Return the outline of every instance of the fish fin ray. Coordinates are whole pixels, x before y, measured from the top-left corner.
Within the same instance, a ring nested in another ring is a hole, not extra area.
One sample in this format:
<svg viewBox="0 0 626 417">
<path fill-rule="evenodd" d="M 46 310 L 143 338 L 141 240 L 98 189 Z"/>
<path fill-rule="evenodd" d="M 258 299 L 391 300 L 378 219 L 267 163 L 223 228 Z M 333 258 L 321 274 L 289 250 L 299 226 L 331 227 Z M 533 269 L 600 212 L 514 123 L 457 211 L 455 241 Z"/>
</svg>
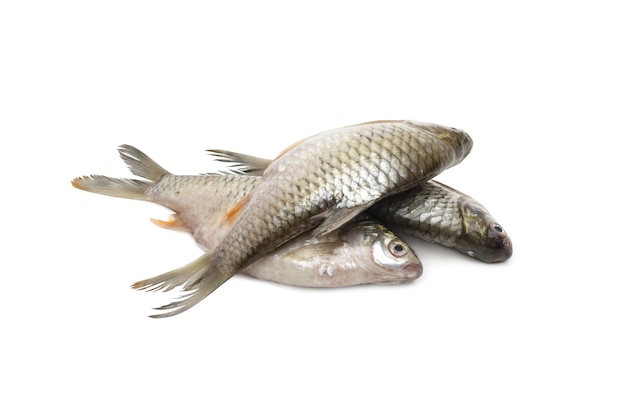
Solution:
<svg viewBox="0 0 626 417">
<path fill-rule="evenodd" d="M 144 153 L 132 146 L 124 144 L 118 147 L 118 151 L 122 159 L 133 174 L 152 181 L 156 181 L 165 174 L 169 174 L 169 172 L 162 167 Z"/>
<path fill-rule="evenodd" d="M 377 124 L 386 123 L 396 123 L 403 122 L 403 120 L 375 120 L 373 121 L 366 122 L 345 126 L 348 127 L 358 126 L 367 125 Z"/>
<path fill-rule="evenodd" d="M 219 269 L 214 267 L 209 254 L 205 254 L 199 258 L 184 266 L 152 278 L 136 282 L 131 286 L 133 289 L 149 291 L 169 291 L 179 286 L 185 293 L 168 304 L 155 308 L 155 310 L 166 311 L 165 313 L 151 315 L 152 318 L 159 318 L 170 317 L 181 313 L 189 309 L 197 304 L 230 278 L 230 276 L 221 272 Z"/>
<path fill-rule="evenodd" d="M 309 137 L 297 141 L 290 145 L 281 152 L 278 155 L 274 160 L 274 161 L 279 159 L 287 153 L 292 150 L 298 147 L 311 138 Z"/>
<path fill-rule="evenodd" d="M 233 164 L 228 168 L 237 173 L 253 176 L 262 176 L 263 172 L 272 161 L 271 160 L 225 150 L 206 150 L 213 157 L 215 161 Z"/>
<path fill-rule="evenodd" d="M 99 175 L 91 175 L 89 176 L 74 178 L 71 183 L 75 188 L 90 192 L 109 196 L 146 201 L 145 191 L 152 184 L 146 181 L 133 179 L 115 178 Z"/>
<path fill-rule="evenodd" d="M 336 209 L 324 214 L 323 221 L 312 231 L 312 237 L 317 235 L 322 236 L 332 232 L 338 229 L 353 219 L 367 208 L 359 205 L 358 207 Z"/>
<path fill-rule="evenodd" d="M 220 222 L 225 223 L 231 226 L 239 216 L 243 210 L 247 205 L 250 199 L 251 193 L 245 196 L 228 211 L 222 218 Z"/>
</svg>

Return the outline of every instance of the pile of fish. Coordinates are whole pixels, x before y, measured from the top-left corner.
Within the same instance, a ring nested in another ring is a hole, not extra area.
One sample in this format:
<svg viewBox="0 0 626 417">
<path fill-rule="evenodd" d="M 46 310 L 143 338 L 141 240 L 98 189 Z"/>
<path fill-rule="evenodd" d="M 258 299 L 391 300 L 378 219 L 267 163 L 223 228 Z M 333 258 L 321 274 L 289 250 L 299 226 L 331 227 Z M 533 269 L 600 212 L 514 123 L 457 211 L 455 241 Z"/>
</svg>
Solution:
<svg viewBox="0 0 626 417">
<path fill-rule="evenodd" d="M 409 121 L 377 121 L 326 131 L 297 142 L 282 152 L 273 161 L 225 150 L 207 151 L 218 161 L 229 164 L 226 169 L 215 173 L 195 175 L 173 175 L 137 149 L 128 145 L 119 146 L 120 156 L 133 174 L 142 179 L 125 179 L 94 175 L 74 179 L 72 183 L 76 188 L 105 195 L 154 202 L 175 211 L 168 220 L 153 220 L 159 227 L 190 232 L 205 254 L 182 268 L 133 284 L 134 289 L 168 291 L 175 288 L 182 290 L 182 295 L 166 305 L 156 308 L 163 312 L 150 317 L 167 317 L 187 311 L 234 275 L 241 272 L 263 279 L 291 285 L 315 287 L 338 287 L 362 284 L 396 284 L 414 280 L 422 274 L 422 264 L 412 249 L 390 229 L 398 231 L 454 249 L 485 262 L 501 262 L 512 256 L 512 245 L 506 233 L 485 208 L 472 198 L 432 179 L 444 170 L 461 162 L 472 149 L 472 139 L 464 131 L 439 125 Z"/>
</svg>

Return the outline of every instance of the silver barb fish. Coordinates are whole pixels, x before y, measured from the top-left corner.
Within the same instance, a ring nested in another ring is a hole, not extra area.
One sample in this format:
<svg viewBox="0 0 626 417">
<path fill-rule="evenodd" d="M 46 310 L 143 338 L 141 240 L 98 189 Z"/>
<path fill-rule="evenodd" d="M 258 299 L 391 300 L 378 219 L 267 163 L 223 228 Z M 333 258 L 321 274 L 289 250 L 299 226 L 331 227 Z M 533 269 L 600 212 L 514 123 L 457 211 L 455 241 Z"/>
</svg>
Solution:
<svg viewBox="0 0 626 417">
<path fill-rule="evenodd" d="M 182 286 L 188 293 L 162 308 L 165 312 L 158 317 L 171 316 L 189 309 L 207 296 L 231 277 L 285 242 L 308 230 L 314 229 L 314 233 L 322 236 L 339 228 L 381 199 L 406 190 L 461 162 L 472 148 L 472 140 L 465 132 L 443 126 L 407 121 L 379 121 L 330 130 L 308 138 L 288 149 L 264 171 L 261 183 L 231 208 L 223 217 L 216 228 L 225 230 L 203 257 L 183 267 L 143 282 L 147 286 Z M 130 167 L 135 175 L 152 180 L 161 176 L 163 172 L 154 172 L 153 167 Z"/>
</svg>

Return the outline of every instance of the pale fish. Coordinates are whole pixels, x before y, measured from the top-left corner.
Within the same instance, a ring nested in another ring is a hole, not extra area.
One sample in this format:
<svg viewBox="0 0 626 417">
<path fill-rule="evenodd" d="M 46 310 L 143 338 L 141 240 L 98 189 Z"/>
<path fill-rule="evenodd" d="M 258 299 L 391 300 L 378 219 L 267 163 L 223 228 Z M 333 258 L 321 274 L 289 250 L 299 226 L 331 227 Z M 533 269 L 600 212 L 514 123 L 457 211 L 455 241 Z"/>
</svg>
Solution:
<svg viewBox="0 0 626 417">
<path fill-rule="evenodd" d="M 286 284 L 309 287 L 342 287 L 363 284 L 397 284 L 414 280 L 422 274 L 422 264 L 408 245 L 383 225 L 363 215 L 340 228 L 320 237 L 308 231 L 287 242 L 244 269 L 245 273 L 261 279 Z"/>
</svg>

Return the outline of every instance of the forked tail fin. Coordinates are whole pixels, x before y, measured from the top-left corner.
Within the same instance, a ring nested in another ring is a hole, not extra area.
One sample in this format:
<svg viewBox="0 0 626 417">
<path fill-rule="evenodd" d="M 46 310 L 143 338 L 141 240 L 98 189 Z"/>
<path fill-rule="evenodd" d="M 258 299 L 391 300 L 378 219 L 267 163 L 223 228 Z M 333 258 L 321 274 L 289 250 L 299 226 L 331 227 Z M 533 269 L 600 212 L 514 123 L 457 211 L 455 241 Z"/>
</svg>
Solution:
<svg viewBox="0 0 626 417">
<path fill-rule="evenodd" d="M 117 178 L 108 177 L 100 175 L 93 175 L 89 176 L 76 178 L 72 180 L 72 185 L 76 188 L 86 191 L 116 197 L 146 201 L 145 191 L 152 183 L 146 181 L 140 180 Z"/>
<path fill-rule="evenodd" d="M 115 178 L 99 175 L 93 175 L 72 179 L 72 185 L 77 188 L 82 190 L 115 197 L 140 200 L 146 200 L 145 191 L 156 181 L 164 175 L 169 173 L 144 153 L 129 145 L 121 145 L 118 149 L 120 156 L 126 164 L 132 173 L 149 181 L 133 179 Z"/>
<path fill-rule="evenodd" d="M 157 291 L 161 290 L 166 292 L 178 287 L 186 293 L 168 304 L 154 309 L 167 311 L 164 313 L 151 315 L 152 318 L 159 318 L 170 317 L 181 313 L 189 309 L 197 304 L 230 278 L 230 276 L 223 273 L 213 265 L 209 254 L 205 254 L 194 261 L 182 267 L 156 277 L 136 282 L 131 287 L 138 290 Z"/>
<path fill-rule="evenodd" d="M 118 149 L 120 156 L 132 173 L 138 176 L 152 181 L 156 181 L 165 174 L 169 174 L 169 172 L 162 167 L 144 153 L 132 146 L 128 145 L 120 145 Z"/>
</svg>

